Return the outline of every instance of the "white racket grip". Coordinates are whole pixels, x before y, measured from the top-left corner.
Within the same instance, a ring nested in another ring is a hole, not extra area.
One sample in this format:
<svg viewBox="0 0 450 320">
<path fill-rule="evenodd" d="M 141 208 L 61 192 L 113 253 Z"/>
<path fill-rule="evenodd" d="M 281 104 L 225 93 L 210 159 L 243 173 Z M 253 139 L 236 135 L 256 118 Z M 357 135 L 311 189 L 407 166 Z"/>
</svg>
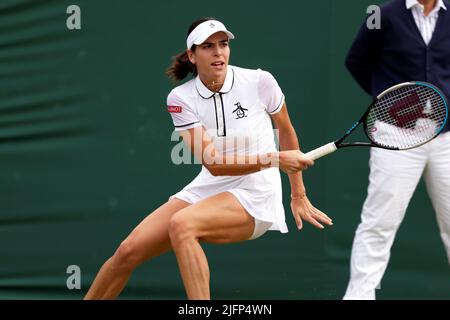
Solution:
<svg viewBox="0 0 450 320">
<path fill-rule="evenodd" d="M 304 156 L 312 160 L 315 160 L 320 158 L 337 150 L 337 148 L 334 142 L 332 142 L 327 144 L 308 152 L 304 154 Z"/>
</svg>

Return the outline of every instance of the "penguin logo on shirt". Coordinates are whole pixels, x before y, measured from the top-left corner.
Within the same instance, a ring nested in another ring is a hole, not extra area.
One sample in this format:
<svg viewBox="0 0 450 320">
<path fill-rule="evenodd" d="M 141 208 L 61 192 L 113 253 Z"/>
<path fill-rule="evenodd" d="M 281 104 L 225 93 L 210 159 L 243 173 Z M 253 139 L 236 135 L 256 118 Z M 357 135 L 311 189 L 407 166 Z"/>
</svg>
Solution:
<svg viewBox="0 0 450 320">
<path fill-rule="evenodd" d="M 233 105 L 237 107 L 236 108 L 233 112 L 234 113 L 236 112 L 237 119 L 241 119 L 242 118 L 247 117 L 247 116 L 245 112 L 249 110 L 248 109 L 243 108 L 240 103 L 241 102 L 238 102 Z"/>
</svg>

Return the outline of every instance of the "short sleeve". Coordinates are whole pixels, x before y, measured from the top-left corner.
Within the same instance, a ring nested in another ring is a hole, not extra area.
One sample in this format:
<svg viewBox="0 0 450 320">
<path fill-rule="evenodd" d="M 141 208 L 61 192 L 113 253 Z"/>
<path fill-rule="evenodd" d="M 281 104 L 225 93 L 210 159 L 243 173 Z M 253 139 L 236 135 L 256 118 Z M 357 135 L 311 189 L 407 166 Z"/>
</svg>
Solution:
<svg viewBox="0 0 450 320">
<path fill-rule="evenodd" d="M 173 91 L 171 91 L 167 98 L 167 110 L 170 114 L 172 118 L 174 126 L 176 131 L 180 131 L 190 129 L 201 125 L 200 121 L 195 113 L 189 105 L 185 102 Z"/>
<path fill-rule="evenodd" d="M 282 107 L 284 103 L 284 95 L 276 80 L 271 73 L 258 69 L 259 73 L 258 90 L 258 94 L 262 103 L 266 106 L 266 111 L 270 114 L 275 114 L 281 111 Z"/>
</svg>

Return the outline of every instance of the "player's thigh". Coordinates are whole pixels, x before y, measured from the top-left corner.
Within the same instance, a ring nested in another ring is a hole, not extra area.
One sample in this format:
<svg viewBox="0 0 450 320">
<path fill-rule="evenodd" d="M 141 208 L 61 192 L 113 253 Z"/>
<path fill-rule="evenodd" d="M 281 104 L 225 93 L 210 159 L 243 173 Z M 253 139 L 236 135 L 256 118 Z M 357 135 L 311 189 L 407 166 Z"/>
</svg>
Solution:
<svg viewBox="0 0 450 320">
<path fill-rule="evenodd" d="M 178 212 L 174 218 L 177 224 L 184 224 L 186 229 L 193 233 L 201 242 L 216 243 L 230 243 L 248 240 L 253 235 L 255 224 L 255 220 L 246 210 L 235 196 L 228 192 L 223 192 L 200 201 Z"/>
<path fill-rule="evenodd" d="M 123 243 L 127 247 L 132 248 L 133 253 L 139 256 L 141 260 L 146 260 L 171 250 L 171 245 L 168 230 L 169 221 L 175 213 L 191 205 L 192 204 L 176 198 L 172 198 L 150 214 L 130 233 Z"/>
</svg>

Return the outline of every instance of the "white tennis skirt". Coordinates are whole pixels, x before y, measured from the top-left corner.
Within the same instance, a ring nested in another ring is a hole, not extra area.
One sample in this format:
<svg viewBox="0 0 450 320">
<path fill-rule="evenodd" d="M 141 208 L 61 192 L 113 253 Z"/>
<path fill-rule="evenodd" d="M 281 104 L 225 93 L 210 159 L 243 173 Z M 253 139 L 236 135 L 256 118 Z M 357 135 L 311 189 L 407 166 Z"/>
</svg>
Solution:
<svg viewBox="0 0 450 320">
<path fill-rule="evenodd" d="M 282 200 L 282 187 L 280 174 L 278 168 L 271 168 L 247 175 L 239 176 L 214 176 L 202 165 L 202 170 L 194 180 L 177 193 L 171 196 L 169 199 L 174 197 L 193 204 L 201 200 L 222 192 L 230 192 L 236 197 L 251 216 L 258 220 L 271 223 L 269 230 L 277 230 L 283 233 L 288 232 Z"/>
</svg>

